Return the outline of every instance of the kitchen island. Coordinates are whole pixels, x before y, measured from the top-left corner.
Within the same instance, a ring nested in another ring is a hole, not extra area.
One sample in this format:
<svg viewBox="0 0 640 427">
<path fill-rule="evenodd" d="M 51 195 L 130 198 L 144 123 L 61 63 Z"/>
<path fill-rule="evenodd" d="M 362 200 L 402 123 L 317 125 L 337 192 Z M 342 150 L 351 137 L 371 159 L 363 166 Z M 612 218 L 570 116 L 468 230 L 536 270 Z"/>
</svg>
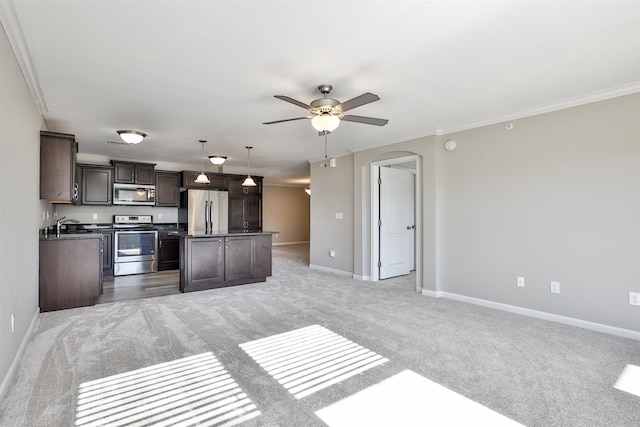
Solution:
<svg viewBox="0 0 640 427">
<path fill-rule="evenodd" d="M 242 231 L 240 232 L 212 232 L 202 233 L 174 232 L 169 234 L 179 236 L 180 276 L 180 292 L 187 292 L 259 282 L 265 282 L 267 277 L 272 275 L 272 232 L 253 231 Z"/>
</svg>

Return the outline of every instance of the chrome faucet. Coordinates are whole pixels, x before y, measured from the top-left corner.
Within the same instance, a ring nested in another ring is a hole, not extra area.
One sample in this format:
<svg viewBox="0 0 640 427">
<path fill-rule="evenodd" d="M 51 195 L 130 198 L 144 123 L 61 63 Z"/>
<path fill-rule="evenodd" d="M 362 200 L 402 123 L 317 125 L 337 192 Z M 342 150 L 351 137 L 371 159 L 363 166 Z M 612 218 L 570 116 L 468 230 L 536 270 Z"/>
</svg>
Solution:
<svg viewBox="0 0 640 427">
<path fill-rule="evenodd" d="M 66 219 L 66 217 L 63 217 L 56 220 L 56 236 L 59 237 L 62 225 L 70 223 L 78 223 L 81 221 L 74 219 Z"/>
</svg>

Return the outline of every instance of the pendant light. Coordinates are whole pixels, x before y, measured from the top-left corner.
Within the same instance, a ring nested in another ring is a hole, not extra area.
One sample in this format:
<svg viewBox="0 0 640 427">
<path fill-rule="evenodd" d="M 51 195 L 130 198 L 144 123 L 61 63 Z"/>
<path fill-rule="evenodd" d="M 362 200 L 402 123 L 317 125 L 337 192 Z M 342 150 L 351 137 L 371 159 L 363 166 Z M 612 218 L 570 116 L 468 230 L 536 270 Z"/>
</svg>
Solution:
<svg viewBox="0 0 640 427">
<path fill-rule="evenodd" d="M 247 176 L 244 181 L 243 180 L 242 186 L 248 187 L 252 187 L 256 186 L 256 184 L 250 174 L 251 170 L 250 155 L 250 150 L 254 147 L 248 146 L 244 147 L 248 150 L 248 169 L 249 171 Z"/>
<path fill-rule="evenodd" d="M 204 140 L 200 140 L 198 141 L 202 144 L 201 165 L 201 173 L 194 181 L 195 183 L 202 184 L 210 184 L 210 180 L 204 172 L 203 164 L 204 154 L 204 144 L 208 141 Z"/>
</svg>

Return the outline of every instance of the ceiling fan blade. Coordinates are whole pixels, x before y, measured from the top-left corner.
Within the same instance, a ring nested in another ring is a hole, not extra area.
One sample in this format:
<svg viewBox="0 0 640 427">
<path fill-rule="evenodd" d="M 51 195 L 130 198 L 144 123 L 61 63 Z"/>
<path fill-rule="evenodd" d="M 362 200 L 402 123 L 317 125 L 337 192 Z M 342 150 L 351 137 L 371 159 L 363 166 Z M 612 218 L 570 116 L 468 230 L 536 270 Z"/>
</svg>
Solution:
<svg viewBox="0 0 640 427">
<path fill-rule="evenodd" d="M 275 95 L 275 97 L 282 100 L 296 105 L 306 109 L 308 110 L 312 107 L 311 106 L 304 103 L 296 100 L 287 96 L 279 95 Z"/>
<path fill-rule="evenodd" d="M 377 95 L 368 92 L 361 95 L 345 102 L 344 102 L 337 106 L 343 113 L 349 110 L 372 102 L 376 101 L 380 99 Z"/>
<path fill-rule="evenodd" d="M 266 125 L 268 124 L 272 124 L 285 122 L 298 120 L 305 119 L 310 119 L 313 117 L 306 116 L 304 117 L 300 117 L 275 121 L 267 122 L 262 123 Z"/>
<path fill-rule="evenodd" d="M 360 123 L 380 126 L 384 126 L 388 123 L 388 119 L 383 119 L 368 117 L 359 116 L 351 115 L 344 115 L 342 118 L 343 121 L 348 121 Z"/>
</svg>

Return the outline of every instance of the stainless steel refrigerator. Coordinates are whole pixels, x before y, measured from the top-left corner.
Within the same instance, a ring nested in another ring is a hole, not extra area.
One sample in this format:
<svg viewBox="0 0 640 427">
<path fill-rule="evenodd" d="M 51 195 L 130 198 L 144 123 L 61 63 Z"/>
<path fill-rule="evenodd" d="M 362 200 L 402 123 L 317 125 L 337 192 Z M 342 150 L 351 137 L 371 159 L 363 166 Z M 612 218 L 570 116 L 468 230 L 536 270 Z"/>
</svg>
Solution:
<svg viewBox="0 0 640 427">
<path fill-rule="evenodd" d="M 224 232 L 228 232 L 228 192 L 224 191 L 206 190 L 198 190 L 188 189 L 183 196 L 182 208 L 179 211 L 179 222 L 186 223 L 189 234 L 195 234 Z"/>
</svg>

